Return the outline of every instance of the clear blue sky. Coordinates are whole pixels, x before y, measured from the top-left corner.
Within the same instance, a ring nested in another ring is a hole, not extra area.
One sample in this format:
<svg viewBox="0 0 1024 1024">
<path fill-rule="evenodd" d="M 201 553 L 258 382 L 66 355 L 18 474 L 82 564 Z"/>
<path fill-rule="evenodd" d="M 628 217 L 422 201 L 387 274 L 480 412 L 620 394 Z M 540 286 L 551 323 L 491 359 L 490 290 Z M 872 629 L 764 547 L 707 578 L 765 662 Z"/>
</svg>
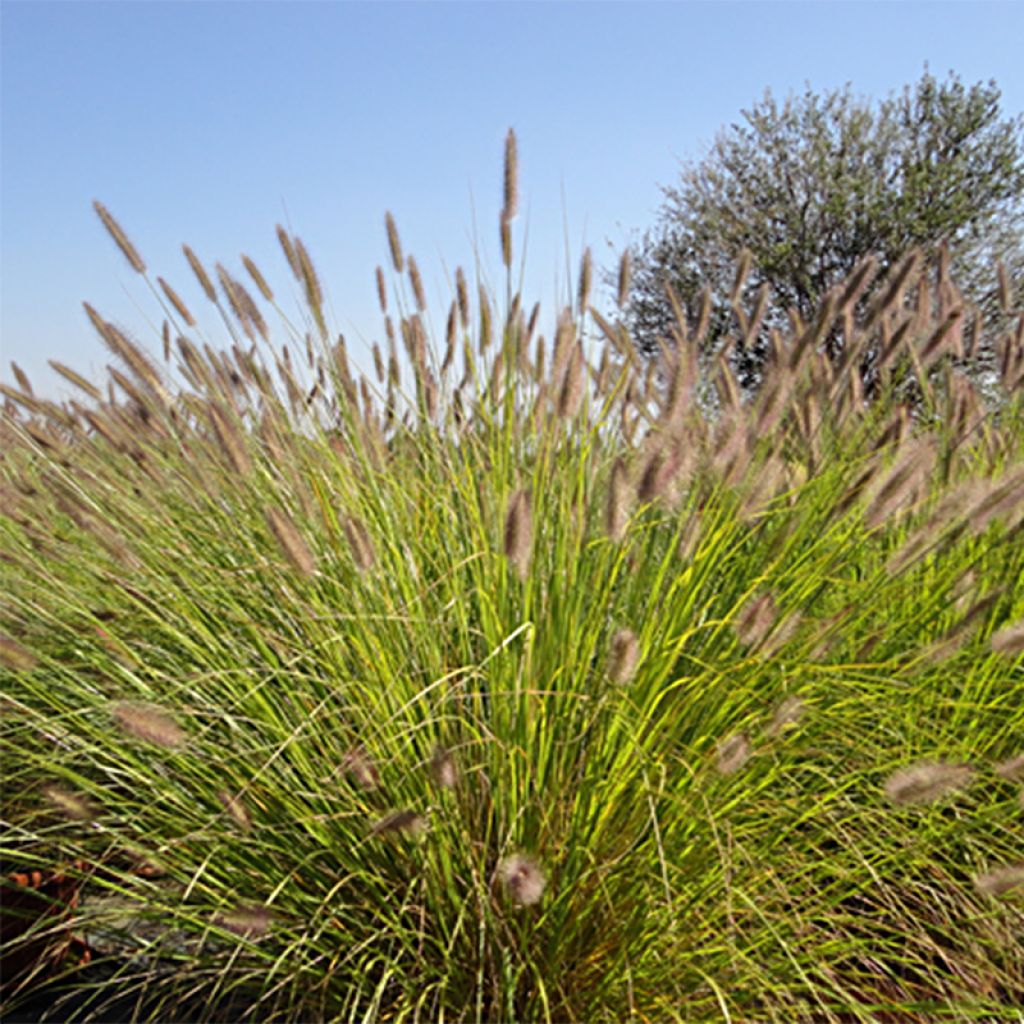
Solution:
<svg viewBox="0 0 1024 1024">
<path fill-rule="evenodd" d="M 151 267 L 178 287 L 214 340 L 224 335 L 184 261 L 179 245 L 188 241 L 209 267 L 218 259 L 244 279 L 239 253 L 249 254 L 282 293 L 290 281 L 273 229 L 282 220 L 304 239 L 321 273 L 336 328 L 346 333 L 356 361 L 382 332 L 373 283 L 374 266 L 387 263 L 383 212 L 393 210 L 406 248 L 418 256 L 440 330 L 448 272 L 459 262 L 472 267 L 475 223 L 485 264 L 497 279 L 502 142 L 509 125 L 519 134 L 523 228 L 528 230 L 527 298 L 541 298 L 548 323 L 565 280 L 566 236 L 574 265 L 585 241 L 605 262 L 657 215 L 661 185 L 673 182 L 680 160 L 699 157 L 716 132 L 771 88 L 776 95 L 852 84 L 857 92 L 878 98 L 920 78 L 926 61 L 938 78 L 955 69 L 967 83 L 996 78 L 1007 115 L 1024 110 L 1024 3 L 280 3 L 8 2 L 2 3 L 2 378 L 9 382 L 13 358 L 46 393 L 61 394 L 45 362 L 53 357 L 98 377 L 109 359 L 80 310 L 83 298 L 156 350 L 160 315 L 155 302 L 107 238 L 90 205 L 99 197 L 119 219 Z"/>
</svg>

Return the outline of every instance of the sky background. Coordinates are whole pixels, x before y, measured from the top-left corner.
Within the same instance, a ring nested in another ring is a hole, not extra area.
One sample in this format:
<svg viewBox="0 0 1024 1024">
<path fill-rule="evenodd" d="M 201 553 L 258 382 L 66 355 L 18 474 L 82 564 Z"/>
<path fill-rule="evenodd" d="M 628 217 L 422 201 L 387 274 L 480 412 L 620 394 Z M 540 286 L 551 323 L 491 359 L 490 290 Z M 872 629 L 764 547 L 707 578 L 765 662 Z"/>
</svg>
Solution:
<svg viewBox="0 0 1024 1024">
<path fill-rule="evenodd" d="M 952 69 L 968 83 L 994 78 L 1002 89 L 1004 115 L 1024 110 L 1024 3 L 493 3 L 54 2 L 2 2 L 2 149 L 0 153 L 0 379 L 12 383 L 10 360 L 17 361 L 44 395 L 71 395 L 45 363 L 53 357 L 96 379 L 110 360 L 82 312 L 83 299 L 156 352 L 162 313 L 143 280 L 131 272 L 90 207 L 95 197 L 109 206 L 156 275 L 167 277 L 198 316 L 205 340 L 226 341 L 215 311 L 203 298 L 180 249 L 188 241 L 210 270 L 218 260 L 245 282 L 239 254 L 249 254 L 282 296 L 298 295 L 276 241 L 274 225 L 284 222 L 305 241 L 325 287 L 333 328 L 345 334 L 355 361 L 367 369 L 368 344 L 384 336 L 373 279 L 375 265 L 388 265 L 383 213 L 393 210 L 406 251 L 415 253 L 425 280 L 436 332 L 441 334 L 455 265 L 473 268 L 475 251 L 491 283 L 502 281 L 498 240 L 503 139 L 511 125 L 519 138 L 521 212 L 516 231 L 520 252 L 526 232 L 525 297 L 543 304 L 545 331 L 565 298 L 568 262 L 574 269 L 585 243 L 605 266 L 658 216 L 662 186 L 673 183 L 681 161 L 699 159 L 718 131 L 764 95 L 852 86 L 857 93 L 878 99 L 919 79 L 926 63 L 940 80 Z"/>
</svg>

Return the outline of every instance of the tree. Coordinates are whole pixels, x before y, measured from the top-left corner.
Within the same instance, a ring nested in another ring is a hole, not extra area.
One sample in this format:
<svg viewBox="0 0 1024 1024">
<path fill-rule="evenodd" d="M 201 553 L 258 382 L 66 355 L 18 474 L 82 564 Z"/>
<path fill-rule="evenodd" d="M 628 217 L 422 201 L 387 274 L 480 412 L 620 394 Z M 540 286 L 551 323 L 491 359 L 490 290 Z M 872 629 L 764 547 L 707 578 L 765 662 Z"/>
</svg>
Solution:
<svg viewBox="0 0 1024 1024">
<path fill-rule="evenodd" d="M 659 221 L 632 250 L 634 273 L 626 311 L 626 320 L 641 351 L 651 356 L 670 335 L 675 318 L 666 283 L 693 317 L 707 287 L 711 314 L 704 350 L 714 352 L 735 327 L 736 264 L 744 252 L 749 253 L 748 288 L 762 291 L 761 327 L 731 351 L 732 363 L 744 387 L 755 388 L 766 353 L 769 328 L 782 325 L 791 309 L 807 319 L 832 287 L 849 275 L 863 258 L 872 254 L 884 272 L 914 246 L 931 256 L 944 249 L 952 276 L 968 301 L 991 314 L 997 307 L 995 280 L 997 260 L 1005 263 L 1011 279 L 1024 274 L 1024 117 L 1002 118 L 995 82 L 966 87 L 954 73 L 941 84 L 926 70 L 920 81 L 876 105 L 852 95 L 850 86 L 820 95 L 809 90 L 780 104 L 769 93 L 737 122 L 720 132 L 704 159 L 684 166 L 677 184 L 663 189 L 666 200 Z"/>
</svg>

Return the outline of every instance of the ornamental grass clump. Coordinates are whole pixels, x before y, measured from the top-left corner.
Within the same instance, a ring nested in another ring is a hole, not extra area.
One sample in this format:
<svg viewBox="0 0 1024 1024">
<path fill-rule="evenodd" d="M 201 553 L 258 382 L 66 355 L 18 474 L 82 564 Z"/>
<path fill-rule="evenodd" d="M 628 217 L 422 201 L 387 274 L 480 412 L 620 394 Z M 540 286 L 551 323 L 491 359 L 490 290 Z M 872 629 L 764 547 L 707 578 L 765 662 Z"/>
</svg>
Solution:
<svg viewBox="0 0 1024 1024">
<path fill-rule="evenodd" d="M 523 186 L 517 141 L 509 134 L 500 200 L 503 286 L 457 267 L 439 314 L 391 213 L 383 219 L 391 270 L 366 274 L 382 311 L 381 333 L 363 353 L 332 324 L 327 287 L 301 238 L 277 228 L 283 272 L 298 284 L 298 317 L 250 260 L 183 255 L 178 272 L 155 277 L 106 209 L 100 217 L 156 304 L 162 359 L 92 306 L 86 316 L 116 359 L 103 381 L 56 364 L 74 397 L 51 402 L 19 371 L 0 387 L 0 741 L 4 746 L 0 877 L 74 869 L 82 887 L 73 927 L 88 938 L 104 981 L 64 960 L 71 1019 L 112 1019 L 128 994 L 134 1019 L 395 1020 L 1001 1020 L 1024 1002 L 1019 873 L 1020 738 L 1024 733 L 1024 562 L 1019 505 L 1024 438 L 1019 320 L 984 328 L 988 371 L 973 379 L 967 324 L 940 307 L 928 253 L 917 251 L 886 272 L 867 260 L 820 307 L 777 326 L 757 393 L 741 389 L 735 361 L 766 315 L 767 294 L 748 294 L 749 258 L 737 270 L 728 326 L 717 323 L 709 290 L 690 310 L 677 299 L 661 352 L 642 357 L 624 323 L 628 260 L 608 296 L 589 254 L 565 308 L 544 310 L 522 293 L 513 270 Z M 185 286 L 217 307 L 223 333 L 205 332 Z M 724 329 L 736 339 L 723 358 L 708 358 L 706 339 Z M 42 926 L 8 944 L 28 955 Z"/>
</svg>

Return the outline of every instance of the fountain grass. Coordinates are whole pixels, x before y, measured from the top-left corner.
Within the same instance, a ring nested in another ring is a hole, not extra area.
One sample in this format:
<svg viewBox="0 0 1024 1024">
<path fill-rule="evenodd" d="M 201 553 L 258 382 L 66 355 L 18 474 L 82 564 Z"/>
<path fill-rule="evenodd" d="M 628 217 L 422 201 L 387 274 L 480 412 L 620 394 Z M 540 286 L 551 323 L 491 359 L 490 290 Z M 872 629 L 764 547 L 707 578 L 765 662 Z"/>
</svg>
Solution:
<svg viewBox="0 0 1024 1024">
<path fill-rule="evenodd" d="M 457 274 L 443 360 L 430 334 L 420 274 L 387 214 L 392 290 L 376 272 L 382 311 L 390 309 L 388 371 L 378 348 L 374 378 L 352 373 L 343 340 L 329 332 L 319 276 L 302 241 L 278 230 L 307 309 L 297 318 L 281 314 L 260 271 L 245 263 L 284 340 L 267 342 L 255 299 L 218 263 L 221 295 L 190 248 L 184 250 L 228 337 L 210 335 L 162 277 L 151 291 L 167 318 L 163 367 L 91 308 L 89 314 L 121 366 L 104 387 L 59 366 L 81 394 L 59 405 L 4 385 L 1 530 L 5 597 L 1 609 L 4 871 L 78 864 L 84 893 L 74 924 L 115 978 L 93 989 L 73 966 L 63 970 L 73 1019 L 107 1019 L 114 999 L 137 993 L 140 1019 L 213 1018 L 228 996 L 245 1000 L 236 1019 L 482 1021 L 762 1020 L 915 1021 L 1000 1019 L 1024 1001 L 1024 897 L 1020 861 L 1024 587 L 1022 328 L 1012 323 L 988 398 L 969 377 L 916 256 L 899 266 L 866 316 L 837 288 L 817 321 L 779 337 L 758 398 L 742 395 L 728 364 L 698 348 L 686 310 L 658 365 L 644 366 L 620 323 L 568 309 L 555 316 L 553 347 L 537 336 L 508 267 L 505 302 Z M 843 331 L 850 354 L 893 343 L 867 403 L 857 356 L 836 368 L 818 352 L 828 330 Z M 501 217 L 503 248 L 511 245 L 517 193 L 515 136 L 509 136 Z M 96 210 L 145 281 L 148 268 L 104 206 Z M 586 256 L 577 294 L 589 302 L 593 271 Z"/>
</svg>

